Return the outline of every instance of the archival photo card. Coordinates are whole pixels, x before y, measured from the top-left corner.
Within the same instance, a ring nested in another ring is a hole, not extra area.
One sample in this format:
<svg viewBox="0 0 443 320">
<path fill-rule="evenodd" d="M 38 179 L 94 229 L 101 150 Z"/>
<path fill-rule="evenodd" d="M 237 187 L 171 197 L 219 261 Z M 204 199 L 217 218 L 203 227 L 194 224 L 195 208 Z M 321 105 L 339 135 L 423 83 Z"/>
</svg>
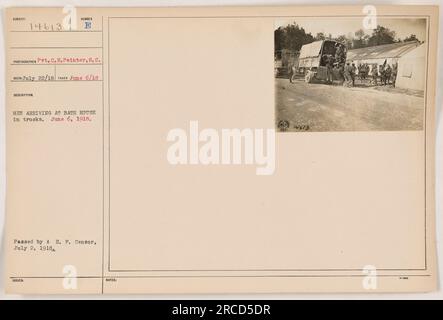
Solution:
<svg viewBox="0 0 443 320">
<path fill-rule="evenodd" d="M 7 8 L 5 18 L 6 139 L 7 183 L 4 285 L 9 294 L 195 294 L 373 292 L 429 292 L 437 289 L 438 277 L 435 241 L 435 107 L 439 8 L 435 6 L 368 6 L 353 6 L 199 7 L 179 8 L 33 8 L 23 7 Z"/>
</svg>

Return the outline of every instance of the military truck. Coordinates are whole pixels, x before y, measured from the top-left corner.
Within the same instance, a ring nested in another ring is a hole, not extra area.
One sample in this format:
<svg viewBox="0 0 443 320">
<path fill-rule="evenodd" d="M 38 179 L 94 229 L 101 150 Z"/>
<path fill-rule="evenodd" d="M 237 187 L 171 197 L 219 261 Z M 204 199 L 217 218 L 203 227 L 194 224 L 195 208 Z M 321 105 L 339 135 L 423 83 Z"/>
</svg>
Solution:
<svg viewBox="0 0 443 320">
<path fill-rule="evenodd" d="M 315 79 L 320 80 L 327 80 L 327 67 L 328 57 L 332 57 L 334 64 L 332 71 L 333 79 L 337 79 L 341 80 L 343 79 L 341 68 L 343 67 L 346 60 L 346 48 L 344 44 L 333 40 L 319 40 L 302 46 L 299 57 L 298 64 L 298 72 L 304 75 L 305 82 L 310 83 Z M 339 58 L 336 56 L 338 51 Z"/>
<path fill-rule="evenodd" d="M 293 69 L 298 67 L 298 59 L 299 53 L 300 52 L 286 49 L 283 49 L 276 52 L 274 61 L 275 63 L 275 70 L 276 76 L 280 76 L 285 77 L 289 75 Z"/>
</svg>

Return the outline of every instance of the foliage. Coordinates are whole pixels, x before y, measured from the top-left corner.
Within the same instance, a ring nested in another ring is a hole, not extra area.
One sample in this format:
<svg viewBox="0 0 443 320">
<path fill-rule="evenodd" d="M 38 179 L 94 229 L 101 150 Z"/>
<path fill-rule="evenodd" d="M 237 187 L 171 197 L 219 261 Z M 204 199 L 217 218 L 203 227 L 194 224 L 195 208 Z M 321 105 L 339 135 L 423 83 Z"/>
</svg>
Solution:
<svg viewBox="0 0 443 320">
<path fill-rule="evenodd" d="M 396 35 L 395 31 L 389 29 L 389 28 L 379 25 L 368 35 L 363 29 L 356 30 L 354 33 L 350 33 L 337 36 L 335 38 L 322 32 L 317 33 L 315 36 L 307 32 L 295 22 L 282 27 L 277 28 L 274 33 L 275 51 L 279 52 L 284 49 L 292 51 L 299 51 L 303 45 L 315 41 L 329 39 L 335 40 L 345 44 L 348 49 L 353 49 L 393 43 L 403 41 L 412 41 L 417 40 L 416 35 L 411 34 L 410 36 L 402 40 L 396 39 Z"/>
<path fill-rule="evenodd" d="M 369 37 L 368 42 L 368 46 L 374 46 L 386 44 L 395 43 L 395 31 L 392 31 L 382 26 L 378 25 L 376 29 L 374 29 L 371 36 Z"/>
<path fill-rule="evenodd" d="M 304 29 L 300 27 L 295 23 L 288 25 L 284 27 L 280 27 L 274 31 L 275 50 L 278 51 L 285 49 L 293 51 L 299 51 L 303 45 L 315 41 L 315 39 L 310 33 L 306 33 Z"/>
</svg>

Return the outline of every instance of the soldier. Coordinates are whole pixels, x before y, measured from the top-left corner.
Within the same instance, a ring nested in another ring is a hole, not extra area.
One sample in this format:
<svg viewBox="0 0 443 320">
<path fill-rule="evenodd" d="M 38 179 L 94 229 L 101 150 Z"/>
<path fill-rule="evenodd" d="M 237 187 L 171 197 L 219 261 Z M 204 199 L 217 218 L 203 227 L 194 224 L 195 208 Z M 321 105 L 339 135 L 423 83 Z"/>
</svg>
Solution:
<svg viewBox="0 0 443 320">
<path fill-rule="evenodd" d="M 341 83 L 343 86 L 345 81 L 344 72 L 344 65 L 340 64 L 339 64 L 336 62 L 334 62 L 334 67 L 337 71 L 337 73 L 336 75 L 339 80 L 342 81 Z"/>
<path fill-rule="evenodd" d="M 344 68 L 344 76 L 345 80 L 343 84 L 345 86 L 350 86 L 352 82 L 351 74 L 352 70 L 352 68 L 349 62 L 347 62 Z"/>
<path fill-rule="evenodd" d="M 365 80 L 368 74 L 369 70 L 367 63 L 365 63 L 362 65 L 361 76 L 361 80 Z"/>
<path fill-rule="evenodd" d="M 369 63 L 365 63 L 365 80 L 367 75 L 368 76 L 370 69 L 369 65 L 367 64 Z"/>
<path fill-rule="evenodd" d="M 335 60 L 339 65 L 344 64 L 345 64 L 346 58 L 346 54 L 343 46 L 338 43 L 336 43 L 336 47 L 337 47 L 335 54 Z"/>
<path fill-rule="evenodd" d="M 364 80 L 364 64 L 359 63 L 357 67 L 358 73 L 358 77 L 361 81 Z"/>
<path fill-rule="evenodd" d="M 351 66 L 351 70 L 350 74 L 352 82 L 352 86 L 355 86 L 355 81 L 356 67 L 354 63 L 352 62 Z"/>
<path fill-rule="evenodd" d="M 326 68 L 327 66 L 326 73 L 326 82 L 332 84 L 333 84 L 333 73 L 334 57 L 330 54 L 327 55 L 326 64 Z"/>
<path fill-rule="evenodd" d="M 380 64 L 379 67 L 379 71 L 381 83 L 381 85 L 384 85 L 385 83 L 385 75 L 384 64 Z"/>
<path fill-rule="evenodd" d="M 289 79 L 290 83 L 293 83 L 296 75 L 296 67 L 294 64 L 291 68 L 291 73 L 290 71 Z"/>
<path fill-rule="evenodd" d="M 377 82 L 378 75 L 377 64 L 371 64 L 370 72 L 372 77 L 371 83 L 373 83 L 375 85 L 379 84 Z"/>
<path fill-rule="evenodd" d="M 393 87 L 395 87 L 396 80 L 398 67 L 398 63 L 395 63 L 393 64 L 392 75 L 391 75 Z"/>
<path fill-rule="evenodd" d="M 385 85 L 389 85 L 390 84 L 390 80 L 392 71 L 391 67 L 388 63 L 385 69 Z"/>
</svg>

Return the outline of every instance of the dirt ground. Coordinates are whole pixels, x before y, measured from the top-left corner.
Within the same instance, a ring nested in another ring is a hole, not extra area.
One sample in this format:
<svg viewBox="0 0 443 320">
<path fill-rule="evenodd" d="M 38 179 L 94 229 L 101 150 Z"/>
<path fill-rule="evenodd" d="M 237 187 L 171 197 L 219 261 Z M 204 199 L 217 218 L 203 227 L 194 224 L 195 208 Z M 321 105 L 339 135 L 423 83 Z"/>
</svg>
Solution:
<svg viewBox="0 0 443 320">
<path fill-rule="evenodd" d="M 424 103 L 423 92 L 414 92 L 389 86 L 374 86 L 370 87 L 361 85 L 354 87 L 343 87 L 337 82 L 332 86 L 319 81 L 315 83 L 306 84 L 302 78 L 296 79 L 294 83 L 290 83 L 288 79 L 275 78 L 276 98 L 276 125 L 286 131 L 360 131 L 377 130 L 381 131 L 398 130 L 419 130 L 423 129 Z"/>
</svg>

